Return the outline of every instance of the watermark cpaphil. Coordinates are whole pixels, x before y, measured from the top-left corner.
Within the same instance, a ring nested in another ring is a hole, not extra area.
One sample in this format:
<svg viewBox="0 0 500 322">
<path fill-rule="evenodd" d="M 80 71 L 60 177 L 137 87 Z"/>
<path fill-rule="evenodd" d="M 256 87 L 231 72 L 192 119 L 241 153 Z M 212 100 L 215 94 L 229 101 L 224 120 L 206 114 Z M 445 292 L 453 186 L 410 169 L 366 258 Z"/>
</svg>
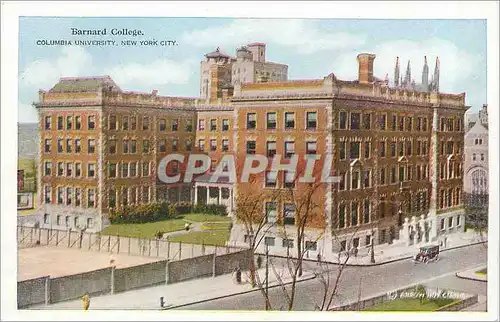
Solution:
<svg viewBox="0 0 500 322">
<path fill-rule="evenodd" d="M 331 174 L 333 159 L 333 155 L 326 154 L 320 165 L 321 169 L 320 176 L 314 176 L 314 170 L 317 166 L 317 162 L 322 159 L 320 155 L 304 155 L 303 160 L 305 163 L 299 165 L 299 157 L 295 155 L 285 159 L 287 161 L 282 164 L 282 156 L 278 154 L 274 155 L 272 159 L 265 155 L 254 154 L 245 156 L 239 177 L 239 182 L 245 183 L 249 182 L 250 175 L 257 175 L 266 172 L 276 173 L 283 171 L 294 174 L 299 174 L 297 181 L 300 183 L 311 183 L 319 180 L 323 183 L 339 183 L 341 178 Z M 167 168 L 170 162 L 177 162 L 177 164 L 186 164 L 183 179 L 184 184 L 192 182 L 195 175 L 205 174 L 211 167 L 212 160 L 207 154 L 191 154 L 187 157 L 181 154 L 169 154 L 159 162 L 157 174 L 160 181 L 166 183 L 179 183 L 181 180 L 181 173 L 177 171 L 174 175 L 167 175 Z M 234 155 L 224 155 L 218 163 L 214 171 L 210 173 L 209 182 L 215 183 L 221 178 L 228 178 L 228 183 L 236 183 L 238 180 L 236 164 Z"/>
</svg>

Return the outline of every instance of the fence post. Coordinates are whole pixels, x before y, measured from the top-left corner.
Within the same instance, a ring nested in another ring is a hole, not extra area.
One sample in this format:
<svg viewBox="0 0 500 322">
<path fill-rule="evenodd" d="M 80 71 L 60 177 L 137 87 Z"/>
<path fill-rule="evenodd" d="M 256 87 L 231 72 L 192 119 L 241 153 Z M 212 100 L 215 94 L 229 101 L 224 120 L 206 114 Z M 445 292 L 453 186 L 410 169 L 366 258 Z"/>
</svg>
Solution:
<svg viewBox="0 0 500 322">
<path fill-rule="evenodd" d="M 117 236 L 118 241 L 117 250 L 117 254 L 121 253 L 120 252 L 120 236 Z"/>
<path fill-rule="evenodd" d="M 151 254 L 151 239 L 148 239 L 148 245 L 149 243 L 148 250 L 148 255 L 150 258 Z"/>
<path fill-rule="evenodd" d="M 80 250 L 82 247 L 82 243 L 83 235 L 83 231 L 80 232 L 79 246 Z"/>
<path fill-rule="evenodd" d="M 115 293 L 115 266 L 111 266 L 111 270 L 110 287 L 110 293 L 113 294 Z"/>
<path fill-rule="evenodd" d="M 38 228 L 38 240 L 40 244 L 41 247 L 41 228 Z"/>
<path fill-rule="evenodd" d="M 166 261 L 166 268 L 165 266 L 166 272 L 166 278 L 165 283 L 168 284 L 169 284 L 169 268 L 170 264 L 169 264 L 170 262 L 168 258 Z"/>
<path fill-rule="evenodd" d="M 68 230 L 67 234 L 68 236 L 68 243 L 67 247 L 70 248 L 71 232 L 71 230 Z M 59 231 L 56 231 L 56 237 L 58 232 Z"/>
<path fill-rule="evenodd" d="M 58 241 L 59 243 L 58 236 L 58 229 L 56 232 L 56 246 L 58 246 Z"/>
<path fill-rule="evenodd" d="M 128 253 L 130 256 L 130 247 L 131 239 L 132 238 L 128 237 Z"/>
<path fill-rule="evenodd" d="M 51 304 L 50 303 L 50 276 L 46 276 L 45 279 L 45 305 Z"/>
<path fill-rule="evenodd" d="M 48 247 L 49 243 L 49 231 L 51 236 L 51 230 L 47 230 L 47 243 L 46 244 Z"/>
<path fill-rule="evenodd" d="M 108 246 L 107 250 L 109 253 L 110 249 L 110 237 L 111 237 L 109 234 L 108 239 Z"/>
<path fill-rule="evenodd" d="M 212 277 L 215 277 L 216 275 L 216 258 L 217 250 L 217 246 L 215 246 L 213 257 L 212 269 L 213 273 L 212 271 Z"/>
<path fill-rule="evenodd" d="M 170 259 L 170 243 L 167 238 L 167 259 Z"/>
<path fill-rule="evenodd" d="M 202 241 L 201 252 L 202 250 L 202 255 L 205 255 L 205 246 L 203 242 Z"/>
<path fill-rule="evenodd" d="M 179 242 L 179 260 L 183 259 L 182 258 L 181 254 L 182 252 L 182 242 Z"/>
<path fill-rule="evenodd" d="M 159 244 L 160 246 L 159 241 L 157 238 L 156 243 L 156 248 L 157 252 L 156 257 L 159 257 L 159 246 L 160 248 Z"/>
<path fill-rule="evenodd" d="M 91 241 L 92 241 L 91 235 L 92 237 L 92 233 L 89 233 L 89 244 L 88 248 L 90 251 L 92 243 Z"/>
<path fill-rule="evenodd" d="M 101 235 L 97 235 L 98 243 L 98 251 L 101 251 Z"/>
<path fill-rule="evenodd" d="M 30 244 L 33 244 L 33 229 L 35 228 L 31 228 L 30 233 Z"/>
<path fill-rule="evenodd" d="M 190 244 L 192 245 L 192 248 L 191 257 L 194 257 L 194 244 Z"/>
</svg>

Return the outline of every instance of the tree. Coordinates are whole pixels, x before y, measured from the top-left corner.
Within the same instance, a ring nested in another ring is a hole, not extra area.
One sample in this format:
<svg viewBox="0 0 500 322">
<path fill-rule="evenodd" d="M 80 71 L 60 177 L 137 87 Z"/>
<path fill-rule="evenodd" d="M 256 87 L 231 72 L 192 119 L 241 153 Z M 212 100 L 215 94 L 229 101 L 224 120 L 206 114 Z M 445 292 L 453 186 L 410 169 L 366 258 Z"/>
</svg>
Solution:
<svg viewBox="0 0 500 322">
<path fill-rule="evenodd" d="M 427 298 L 427 292 L 426 287 L 420 284 L 416 286 L 415 287 L 415 291 L 416 295 L 419 300 L 420 304 L 424 304 L 423 303 Z"/>
</svg>

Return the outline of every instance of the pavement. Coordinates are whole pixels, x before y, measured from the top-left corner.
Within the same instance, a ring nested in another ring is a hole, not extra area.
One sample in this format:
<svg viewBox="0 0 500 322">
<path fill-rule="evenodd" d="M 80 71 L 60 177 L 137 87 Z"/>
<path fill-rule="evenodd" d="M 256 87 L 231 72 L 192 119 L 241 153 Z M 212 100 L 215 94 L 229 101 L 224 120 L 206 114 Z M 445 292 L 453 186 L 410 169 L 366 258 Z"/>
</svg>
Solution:
<svg viewBox="0 0 500 322">
<path fill-rule="evenodd" d="M 459 272 L 455 275 L 458 277 L 464 279 L 472 280 L 480 282 L 487 282 L 487 275 L 485 274 L 477 274 L 476 272 L 479 270 L 486 268 L 486 266 L 475 269 L 467 270 L 468 271 Z"/>
<path fill-rule="evenodd" d="M 111 310 L 115 309 L 122 310 L 126 309 L 157 310 L 162 309 L 160 305 L 160 297 L 164 297 L 165 305 L 163 309 L 173 309 L 192 304 L 197 304 L 216 299 L 220 299 L 243 294 L 252 293 L 258 293 L 262 300 L 261 288 L 258 287 L 252 288 L 250 284 L 249 272 L 242 272 L 242 284 L 236 283 L 233 274 L 228 274 L 215 277 L 192 280 L 178 283 L 138 289 L 116 294 L 95 297 L 91 297 L 91 301 L 90 310 Z M 47 306 L 43 305 L 33 306 L 29 309 L 55 310 L 64 309 L 82 309 L 82 300 L 75 300 L 51 304 Z M 292 282 L 290 275 L 281 267 L 277 267 L 277 272 L 282 279 L 282 284 L 288 284 Z M 275 288 L 282 285 L 279 281 L 271 268 L 269 271 L 269 288 Z M 315 275 L 311 272 L 306 272 L 296 281 L 301 282 L 315 278 Z M 259 275 L 261 283 L 265 288 L 265 269 L 262 268 L 256 271 Z"/>
<path fill-rule="evenodd" d="M 439 261 L 430 263 L 426 265 L 416 265 L 410 260 L 397 261 L 380 266 L 345 267 L 342 273 L 338 287 L 338 293 L 334 298 L 331 306 L 340 306 L 351 302 L 359 298 L 366 298 L 418 283 L 428 286 L 454 290 L 472 294 L 478 294 L 480 303 L 474 308 L 468 308 L 484 312 L 485 301 L 487 294 L 487 283 L 461 279 L 457 277 L 456 273 L 474 269 L 478 270 L 485 266 L 487 261 L 487 251 L 483 245 L 474 245 L 467 247 L 452 249 L 443 253 Z M 264 310 L 263 295 L 256 292 L 229 297 L 182 307 L 181 310 Z M 314 310 L 316 305 L 321 302 L 324 295 L 323 286 L 320 280 L 316 278 L 299 283 L 296 288 L 294 310 L 307 311 Z M 287 307 L 282 288 L 272 288 L 269 293 L 272 309 L 279 310 Z M 331 265 L 332 269 L 331 276 L 334 280 L 338 273 L 339 266 Z M 315 268 L 315 263 L 307 262 L 304 267 L 309 271 Z"/>
<path fill-rule="evenodd" d="M 374 253 L 375 263 L 371 263 L 370 247 L 364 247 L 359 250 L 357 256 L 351 255 L 347 256 L 345 252 L 341 253 L 330 253 L 322 254 L 321 261 L 332 264 L 339 263 L 343 263 L 347 260 L 347 266 L 376 266 L 398 261 L 412 258 L 418 251 L 420 247 L 432 244 L 439 244 L 441 240 L 436 240 L 438 241 L 408 246 L 405 242 L 397 241 L 391 245 L 387 244 L 379 245 L 374 246 Z M 481 235 L 473 230 L 461 233 L 454 233 L 447 236 L 446 246 L 443 244 L 440 248 L 441 253 L 454 249 L 476 244 L 482 244 L 486 245 L 487 241 L 487 235 Z M 272 256 L 277 257 L 287 257 L 286 250 L 272 250 Z M 310 255 L 311 259 L 305 258 L 306 261 L 316 262 L 316 256 Z M 291 252 L 292 256 L 295 252 Z"/>
</svg>

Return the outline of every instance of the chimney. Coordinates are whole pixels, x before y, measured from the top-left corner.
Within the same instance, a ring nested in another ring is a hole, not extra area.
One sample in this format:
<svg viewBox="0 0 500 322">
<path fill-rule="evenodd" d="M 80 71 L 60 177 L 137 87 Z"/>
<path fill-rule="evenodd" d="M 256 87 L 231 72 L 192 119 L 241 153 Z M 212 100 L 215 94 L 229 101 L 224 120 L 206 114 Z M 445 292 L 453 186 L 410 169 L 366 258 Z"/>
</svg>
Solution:
<svg viewBox="0 0 500 322">
<path fill-rule="evenodd" d="M 358 76 L 358 80 L 360 84 L 368 84 L 372 83 L 374 79 L 373 74 L 373 62 L 376 56 L 376 55 L 373 54 L 363 53 L 357 56 L 358 63 L 359 65 Z"/>
<path fill-rule="evenodd" d="M 157 95 L 158 91 L 159 90 L 155 89 L 153 90 L 152 91 L 152 95 L 155 96 Z"/>
<path fill-rule="evenodd" d="M 483 104 L 483 106 L 482 106 L 484 111 L 487 113 L 487 110 L 488 104 Z"/>
</svg>

